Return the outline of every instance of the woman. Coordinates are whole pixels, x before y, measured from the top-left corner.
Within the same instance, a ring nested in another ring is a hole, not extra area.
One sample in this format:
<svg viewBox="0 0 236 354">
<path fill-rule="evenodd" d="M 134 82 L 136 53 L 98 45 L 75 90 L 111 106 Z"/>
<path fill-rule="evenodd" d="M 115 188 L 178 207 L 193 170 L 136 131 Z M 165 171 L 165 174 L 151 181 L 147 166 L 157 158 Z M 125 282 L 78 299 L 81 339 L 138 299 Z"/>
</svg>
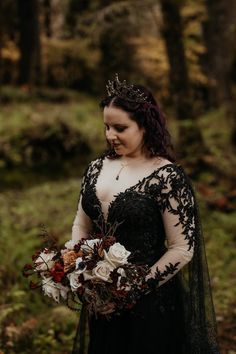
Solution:
<svg viewBox="0 0 236 354">
<path fill-rule="evenodd" d="M 120 82 L 117 75 L 115 80 L 107 84 L 108 95 L 101 103 L 104 115 L 105 134 L 109 147 L 107 152 L 97 159 L 91 162 L 84 175 L 77 214 L 73 225 L 72 240 L 76 243 L 81 237 L 87 237 L 90 232 L 99 232 L 101 228 L 105 230 L 114 224 L 119 223 L 115 234 L 117 241 L 124 245 L 134 256 L 131 262 L 150 266 L 150 272 L 146 279 L 151 291 L 142 296 L 133 309 L 116 316 L 112 302 L 100 309 L 100 316 L 88 318 L 89 338 L 88 349 L 86 343 L 86 308 L 81 315 L 79 328 L 72 353 L 105 354 L 218 354 L 214 315 L 202 237 L 194 193 L 191 184 L 182 167 L 176 164 L 171 153 L 170 137 L 165 125 L 165 121 L 157 103 L 150 92 L 142 86 L 129 85 L 125 82 Z M 110 321 L 106 320 L 109 313 Z"/>
</svg>

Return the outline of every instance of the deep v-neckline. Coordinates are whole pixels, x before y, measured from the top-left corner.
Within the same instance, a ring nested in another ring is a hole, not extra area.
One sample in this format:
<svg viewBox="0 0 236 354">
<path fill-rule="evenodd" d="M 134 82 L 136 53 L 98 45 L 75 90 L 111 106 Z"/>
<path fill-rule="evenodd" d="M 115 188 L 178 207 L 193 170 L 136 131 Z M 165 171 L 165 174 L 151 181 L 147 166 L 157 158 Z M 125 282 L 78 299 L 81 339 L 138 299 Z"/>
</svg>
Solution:
<svg viewBox="0 0 236 354">
<path fill-rule="evenodd" d="M 99 210 L 100 213 L 102 217 L 104 224 L 108 224 L 110 211 L 120 195 L 124 194 L 131 191 L 135 189 L 140 185 L 145 182 L 145 180 L 150 178 L 156 173 L 160 170 L 165 167 L 172 166 L 177 166 L 173 163 L 168 163 L 154 170 L 149 175 L 145 176 L 142 178 L 135 184 L 129 187 L 128 187 L 123 191 L 121 191 L 116 194 L 114 194 L 113 199 L 109 202 L 108 203 L 107 215 L 105 218 L 104 210 L 103 212 L 101 200 L 98 198 L 97 189 L 96 187 L 98 178 L 102 170 L 104 162 L 105 157 L 103 156 L 99 159 L 101 159 L 96 176 L 93 181 L 94 185 L 93 186 L 94 194 Z"/>
</svg>

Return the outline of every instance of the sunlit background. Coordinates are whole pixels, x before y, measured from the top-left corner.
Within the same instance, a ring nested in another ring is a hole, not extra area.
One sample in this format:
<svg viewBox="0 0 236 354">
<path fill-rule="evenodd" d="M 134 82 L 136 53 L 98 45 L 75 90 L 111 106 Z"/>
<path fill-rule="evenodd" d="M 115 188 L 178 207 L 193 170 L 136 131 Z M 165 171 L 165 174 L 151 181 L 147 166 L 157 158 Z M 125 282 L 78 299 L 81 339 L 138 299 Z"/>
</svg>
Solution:
<svg viewBox="0 0 236 354">
<path fill-rule="evenodd" d="M 105 94 L 105 86 L 108 79 L 113 79 L 117 71 L 121 80 L 146 85 L 152 90 L 164 111 L 177 153 L 178 159 L 194 182 L 201 213 L 215 306 L 221 350 L 221 354 L 236 354 L 236 346 L 236 159 L 236 0 L 181 0 L 135 0 L 120 1 L 100 0 L 1 0 L 0 8 L 0 227 L 0 354 L 65 354 L 70 352 L 79 315 L 71 311 L 64 305 L 57 305 L 42 295 L 40 291 L 29 290 L 27 280 L 20 275 L 23 265 L 30 261 L 31 254 L 42 245 L 41 224 L 45 225 L 49 233 L 55 236 L 61 245 L 70 237 L 72 221 L 75 215 L 80 188 L 80 179 L 88 162 L 100 154 L 104 148 L 102 113 L 99 107 L 99 101 Z"/>
</svg>

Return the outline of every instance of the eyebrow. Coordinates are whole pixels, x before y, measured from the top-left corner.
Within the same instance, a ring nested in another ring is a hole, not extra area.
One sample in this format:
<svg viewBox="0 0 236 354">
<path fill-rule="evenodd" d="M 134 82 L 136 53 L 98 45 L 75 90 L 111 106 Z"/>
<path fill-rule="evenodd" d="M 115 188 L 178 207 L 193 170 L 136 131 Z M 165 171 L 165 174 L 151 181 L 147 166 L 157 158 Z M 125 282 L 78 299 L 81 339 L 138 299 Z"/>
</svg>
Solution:
<svg viewBox="0 0 236 354">
<path fill-rule="evenodd" d="M 109 124 L 112 126 L 118 126 L 123 127 L 127 127 L 127 124 L 115 123 L 113 124 Z M 104 125 L 109 125 L 107 121 L 106 123 L 104 120 Z"/>
</svg>

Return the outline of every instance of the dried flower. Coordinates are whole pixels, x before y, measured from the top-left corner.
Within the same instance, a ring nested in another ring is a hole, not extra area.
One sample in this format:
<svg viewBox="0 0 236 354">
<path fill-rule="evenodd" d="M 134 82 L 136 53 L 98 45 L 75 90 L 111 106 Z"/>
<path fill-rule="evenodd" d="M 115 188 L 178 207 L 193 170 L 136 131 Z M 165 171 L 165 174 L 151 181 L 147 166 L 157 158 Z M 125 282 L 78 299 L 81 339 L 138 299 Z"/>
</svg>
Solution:
<svg viewBox="0 0 236 354">
<path fill-rule="evenodd" d="M 76 264 L 76 260 L 78 256 L 79 255 L 75 252 L 73 251 L 69 251 L 65 253 L 64 252 L 62 256 L 63 258 L 64 268 L 64 272 L 68 272 L 71 268 L 74 268 Z"/>
</svg>

